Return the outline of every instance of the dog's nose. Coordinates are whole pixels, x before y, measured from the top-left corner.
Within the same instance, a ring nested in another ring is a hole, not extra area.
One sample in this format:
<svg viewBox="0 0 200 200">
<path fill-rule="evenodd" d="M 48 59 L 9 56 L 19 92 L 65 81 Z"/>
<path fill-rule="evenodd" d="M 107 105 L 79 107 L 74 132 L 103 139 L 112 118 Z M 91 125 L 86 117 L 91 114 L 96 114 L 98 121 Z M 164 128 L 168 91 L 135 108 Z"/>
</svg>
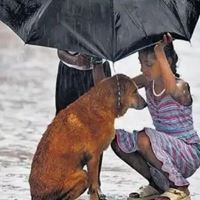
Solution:
<svg viewBox="0 0 200 200">
<path fill-rule="evenodd" d="M 139 103 L 137 105 L 136 109 L 139 110 L 140 110 L 146 107 L 147 105 L 146 101 L 145 100 L 141 102 L 140 100 Z"/>
<path fill-rule="evenodd" d="M 138 94 L 137 96 L 137 100 L 135 101 L 134 102 L 131 106 L 131 108 L 136 108 L 134 109 L 140 110 L 146 107 L 147 105 L 147 104 L 143 97 Z"/>
</svg>

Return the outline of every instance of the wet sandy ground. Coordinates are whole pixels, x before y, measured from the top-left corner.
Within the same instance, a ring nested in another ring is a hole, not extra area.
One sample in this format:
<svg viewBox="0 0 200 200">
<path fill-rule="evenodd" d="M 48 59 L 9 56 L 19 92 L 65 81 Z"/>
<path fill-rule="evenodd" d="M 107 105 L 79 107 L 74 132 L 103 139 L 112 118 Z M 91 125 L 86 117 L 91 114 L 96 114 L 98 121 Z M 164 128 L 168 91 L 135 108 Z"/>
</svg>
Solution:
<svg viewBox="0 0 200 200">
<path fill-rule="evenodd" d="M 39 47 L 24 45 L 22 41 L 8 28 L 0 23 L 0 200 L 26 200 L 30 199 L 28 179 L 32 158 L 41 137 L 47 126 L 51 121 L 55 113 L 54 98 L 55 85 L 58 61 L 56 54 L 56 50 Z M 147 183 L 143 178 L 115 156 L 110 148 L 105 152 L 102 173 L 102 188 L 110 200 L 125 200 L 128 194 L 140 186 Z M 192 42 L 192 46 L 183 42 L 177 43 L 178 51 L 180 58 L 180 67 L 179 71 L 183 76 L 183 78 L 189 81 L 192 89 L 194 104 L 194 120 L 196 129 L 200 132 L 200 94 L 199 90 L 200 84 L 200 47 L 200 26 L 198 26 Z M 128 130 L 139 129 L 145 126 L 152 126 L 148 111 L 130 111 L 122 118 L 116 121 L 116 128 L 123 128 Z M 133 65 L 138 65 L 137 58 L 137 54 L 121 61 L 116 64 L 116 68 L 117 72 L 123 72 L 131 76 L 133 76 L 140 72 L 138 67 L 133 68 Z M 191 183 L 190 187 L 192 195 L 192 200 L 200 200 L 200 193 L 198 189 L 200 182 L 200 170 L 199 170 L 189 179 Z M 82 200 L 88 199 L 87 194 L 81 196 Z"/>
</svg>

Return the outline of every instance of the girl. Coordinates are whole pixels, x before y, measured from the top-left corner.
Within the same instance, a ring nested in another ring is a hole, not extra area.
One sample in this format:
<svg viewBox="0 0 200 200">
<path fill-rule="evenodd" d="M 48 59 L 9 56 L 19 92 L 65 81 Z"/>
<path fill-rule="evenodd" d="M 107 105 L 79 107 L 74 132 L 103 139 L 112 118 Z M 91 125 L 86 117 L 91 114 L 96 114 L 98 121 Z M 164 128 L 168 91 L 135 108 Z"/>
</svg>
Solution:
<svg viewBox="0 0 200 200">
<path fill-rule="evenodd" d="M 149 47 L 139 51 L 139 60 L 141 64 L 141 70 L 142 74 L 133 79 L 139 88 L 145 87 L 148 108 L 152 117 L 155 129 L 145 128 L 141 131 L 130 133 L 123 130 L 116 130 L 116 137 L 111 146 L 116 154 L 123 160 L 148 180 L 150 184 L 146 187 L 142 187 L 138 193 L 131 193 L 128 199 L 147 200 L 151 199 L 162 200 L 189 200 L 190 193 L 188 189 L 189 183 L 186 179 L 194 173 L 200 165 L 200 140 L 196 132 L 193 127 L 192 110 L 192 98 L 190 92 L 189 85 L 184 80 L 180 79 L 176 71 L 176 65 L 178 58 L 176 53 L 173 47 L 171 34 L 163 35 L 163 41 L 158 43 L 155 47 Z"/>
</svg>

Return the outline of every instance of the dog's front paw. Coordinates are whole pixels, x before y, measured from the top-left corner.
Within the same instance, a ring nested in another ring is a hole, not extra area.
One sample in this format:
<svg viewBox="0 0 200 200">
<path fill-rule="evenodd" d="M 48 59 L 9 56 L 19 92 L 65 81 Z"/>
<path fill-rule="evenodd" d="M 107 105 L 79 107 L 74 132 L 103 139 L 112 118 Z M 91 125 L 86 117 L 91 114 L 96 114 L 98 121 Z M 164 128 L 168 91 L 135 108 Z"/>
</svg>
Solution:
<svg viewBox="0 0 200 200">
<path fill-rule="evenodd" d="M 92 190 L 90 190 L 89 194 L 90 192 L 90 200 L 107 200 L 106 195 L 102 193 L 102 192 L 100 189 L 96 191 Z"/>
<path fill-rule="evenodd" d="M 99 188 L 98 192 L 99 198 L 101 200 L 107 200 L 106 195 L 102 192 L 100 188 Z"/>
<path fill-rule="evenodd" d="M 90 195 L 90 200 L 101 200 L 99 194 L 98 189 L 93 189 L 95 188 L 90 187 L 88 192 Z"/>
<path fill-rule="evenodd" d="M 95 193 L 90 194 L 90 200 L 100 200 L 100 198 L 98 194 L 98 192 L 93 192 Z"/>
</svg>

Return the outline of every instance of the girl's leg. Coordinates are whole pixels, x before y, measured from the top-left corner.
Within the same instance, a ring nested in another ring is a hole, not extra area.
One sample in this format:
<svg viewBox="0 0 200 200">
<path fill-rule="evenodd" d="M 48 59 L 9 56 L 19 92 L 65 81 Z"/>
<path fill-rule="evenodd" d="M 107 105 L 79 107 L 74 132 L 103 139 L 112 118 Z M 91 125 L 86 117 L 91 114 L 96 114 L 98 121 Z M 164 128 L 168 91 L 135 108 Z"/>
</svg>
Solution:
<svg viewBox="0 0 200 200">
<path fill-rule="evenodd" d="M 162 192 L 160 188 L 155 184 L 151 176 L 150 172 L 150 168 L 146 161 L 143 157 L 138 151 L 131 153 L 126 153 L 121 150 L 117 143 L 116 138 L 112 141 L 111 146 L 113 150 L 119 158 L 120 158 L 124 161 L 130 166 L 134 169 L 146 179 L 148 180 L 150 185 L 159 191 Z"/>
<path fill-rule="evenodd" d="M 149 138 L 146 134 L 144 130 L 140 132 L 139 133 L 137 139 L 137 143 L 140 154 L 144 157 L 144 159 L 150 163 L 152 165 L 158 169 L 161 170 L 162 164 L 162 162 L 157 159 L 152 149 L 151 143 Z M 189 193 L 188 186 L 177 187 L 173 185 L 171 186 L 173 187 L 185 192 L 185 193 L 189 195 Z M 163 200 L 169 198 L 162 198 Z M 167 176 L 169 175 L 167 174 L 166 174 Z"/>
<path fill-rule="evenodd" d="M 158 160 L 153 152 L 151 145 L 151 143 L 149 138 L 146 134 L 145 131 L 140 131 L 137 138 L 137 145 L 140 153 L 145 159 L 146 160 L 151 164 L 158 169 L 161 169 L 162 165 L 162 164 L 163 163 Z"/>
</svg>

